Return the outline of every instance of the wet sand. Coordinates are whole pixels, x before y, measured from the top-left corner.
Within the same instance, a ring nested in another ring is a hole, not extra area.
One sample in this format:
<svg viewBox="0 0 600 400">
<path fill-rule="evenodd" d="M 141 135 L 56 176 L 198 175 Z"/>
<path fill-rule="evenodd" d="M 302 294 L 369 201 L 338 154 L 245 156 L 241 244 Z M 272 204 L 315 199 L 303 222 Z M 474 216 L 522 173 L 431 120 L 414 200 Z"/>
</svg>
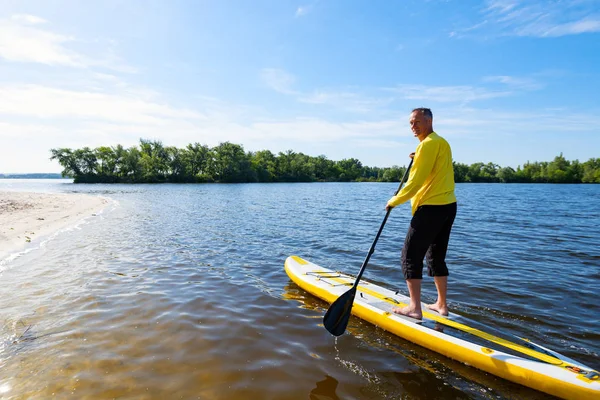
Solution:
<svg viewBox="0 0 600 400">
<path fill-rule="evenodd" d="M 0 260 L 10 254 L 24 249 L 27 245 L 53 233 L 69 226 L 84 218 L 91 216 L 99 211 L 107 204 L 108 200 L 98 197 L 80 194 L 54 194 L 0 191 Z"/>
</svg>

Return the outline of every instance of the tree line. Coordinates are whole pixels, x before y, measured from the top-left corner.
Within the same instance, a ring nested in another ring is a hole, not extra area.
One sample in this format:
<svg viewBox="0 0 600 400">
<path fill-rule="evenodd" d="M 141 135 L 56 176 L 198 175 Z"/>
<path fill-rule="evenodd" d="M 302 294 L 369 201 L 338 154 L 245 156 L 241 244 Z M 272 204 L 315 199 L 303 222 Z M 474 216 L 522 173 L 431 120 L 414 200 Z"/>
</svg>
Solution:
<svg viewBox="0 0 600 400">
<path fill-rule="evenodd" d="M 165 146 L 159 141 L 141 139 L 139 145 L 126 148 L 122 146 L 74 149 L 64 148 L 51 149 L 51 160 L 56 160 L 63 168 L 62 175 L 72 177 L 75 183 L 205 183 L 213 182 L 228 183 L 271 182 L 346 182 L 351 181 L 398 182 L 404 173 L 406 167 L 395 166 L 382 168 L 365 166 L 356 158 L 333 161 L 322 155 L 315 157 L 289 150 L 275 154 L 268 150 L 246 152 L 241 145 L 225 142 L 211 148 L 199 143 L 188 144 L 185 148 Z M 491 163 L 477 163 L 469 165 L 454 162 L 455 182 L 588 183 L 600 183 L 600 158 L 583 162 L 566 160 L 561 154 L 550 162 L 529 162 L 515 169 Z"/>
<path fill-rule="evenodd" d="M 23 174 L 0 174 L 0 179 L 59 179 L 63 177 L 61 174 L 55 173 L 25 173 Z"/>
</svg>

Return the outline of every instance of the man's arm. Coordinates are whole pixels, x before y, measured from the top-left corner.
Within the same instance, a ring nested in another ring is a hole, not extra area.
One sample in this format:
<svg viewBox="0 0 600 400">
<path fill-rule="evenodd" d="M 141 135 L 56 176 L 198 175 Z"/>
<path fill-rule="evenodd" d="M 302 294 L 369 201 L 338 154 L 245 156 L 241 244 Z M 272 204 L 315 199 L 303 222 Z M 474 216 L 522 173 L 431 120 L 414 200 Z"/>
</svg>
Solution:
<svg viewBox="0 0 600 400">
<path fill-rule="evenodd" d="M 436 143 L 432 141 L 428 141 L 423 143 L 418 147 L 414 157 L 413 165 L 406 184 L 397 195 L 393 196 L 388 202 L 386 208 L 391 207 L 392 208 L 409 200 L 415 195 L 422 186 L 433 169 L 434 163 L 437 156 L 438 148 Z"/>
</svg>

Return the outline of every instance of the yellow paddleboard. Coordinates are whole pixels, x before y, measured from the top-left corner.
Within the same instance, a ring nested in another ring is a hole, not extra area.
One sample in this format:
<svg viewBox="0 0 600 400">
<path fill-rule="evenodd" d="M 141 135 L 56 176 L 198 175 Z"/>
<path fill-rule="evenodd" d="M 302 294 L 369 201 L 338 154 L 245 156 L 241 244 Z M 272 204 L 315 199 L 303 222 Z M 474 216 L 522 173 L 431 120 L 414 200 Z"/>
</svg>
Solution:
<svg viewBox="0 0 600 400">
<path fill-rule="evenodd" d="M 374 284 L 361 280 L 355 297 L 352 314 L 403 338 L 448 357 L 511 381 L 564 399 L 583 400 L 600 399 L 600 374 L 588 367 L 558 353 L 524 339 L 493 334 L 483 329 L 474 327 L 472 322 L 452 313 L 446 317 L 432 311 L 423 311 L 423 320 L 417 320 L 392 313 L 392 308 L 408 304 L 409 298 Z M 285 262 L 285 270 L 289 277 L 301 288 L 329 303 L 333 302 L 354 284 L 355 278 L 345 274 L 322 267 L 296 256 L 289 256 Z"/>
</svg>

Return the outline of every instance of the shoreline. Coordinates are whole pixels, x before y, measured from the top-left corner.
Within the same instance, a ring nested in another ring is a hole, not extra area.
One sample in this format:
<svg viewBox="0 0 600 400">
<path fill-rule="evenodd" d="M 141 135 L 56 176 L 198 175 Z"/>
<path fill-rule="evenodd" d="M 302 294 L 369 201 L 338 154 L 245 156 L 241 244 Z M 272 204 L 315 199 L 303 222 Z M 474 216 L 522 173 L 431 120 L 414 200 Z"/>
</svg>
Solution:
<svg viewBox="0 0 600 400">
<path fill-rule="evenodd" d="M 94 215 L 99 212 L 108 204 L 109 200 L 99 197 L 83 194 L 58 194 L 27 192 L 0 191 L 0 262 L 4 260 L 10 255 L 24 250 L 33 243 L 37 243 L 42 238 L 46 237 L 83 219 Z"/>
</svg>

